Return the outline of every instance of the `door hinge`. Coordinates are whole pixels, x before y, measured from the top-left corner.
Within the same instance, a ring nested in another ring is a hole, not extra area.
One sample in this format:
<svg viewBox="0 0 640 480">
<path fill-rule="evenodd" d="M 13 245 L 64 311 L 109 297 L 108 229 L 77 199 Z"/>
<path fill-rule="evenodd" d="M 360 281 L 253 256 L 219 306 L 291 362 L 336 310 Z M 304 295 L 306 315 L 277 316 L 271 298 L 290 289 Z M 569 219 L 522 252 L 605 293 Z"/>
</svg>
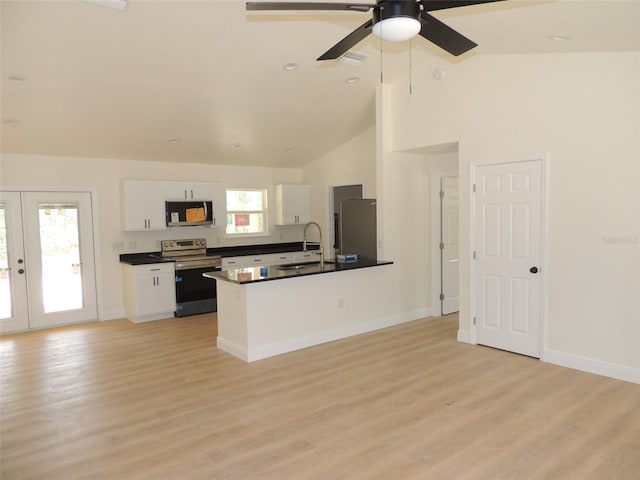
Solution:
<svg viewBox="0 0 640 480">
<path fill-rule="evenodd" d="M 476 185 L 475 182 L 472 186 L 472 190 L 474 194 L 476 191 Z"/>
<path fill-rule="evenodd" d="M 473 324 L 475 327 L 476 323 L 476 318 L 474 315 L 473 320 Z"/>
<path fill-rule="evenodd" d="M 474 250 L 472 254 L 473 258 L 474 261 L 476 258 L 476 251 Z"/>
<path fill-rule="evenodd" d="M 443 300 L 444 302 L 445 296 L 442 292 L 439 297 L 439 298 L 442 302 Z"/>
<path fill-rule="evenodd" d="M 440 250 L 444 250 L 444 243 L 442 242 L 440 242 L 439 247 Z"/>
<path fill-rule="evenodd" d="M 440 191 L 439 194 L 440 198 L 444 198 L 445 194 L 444 196 L 444 191 Z"/>
</svg>

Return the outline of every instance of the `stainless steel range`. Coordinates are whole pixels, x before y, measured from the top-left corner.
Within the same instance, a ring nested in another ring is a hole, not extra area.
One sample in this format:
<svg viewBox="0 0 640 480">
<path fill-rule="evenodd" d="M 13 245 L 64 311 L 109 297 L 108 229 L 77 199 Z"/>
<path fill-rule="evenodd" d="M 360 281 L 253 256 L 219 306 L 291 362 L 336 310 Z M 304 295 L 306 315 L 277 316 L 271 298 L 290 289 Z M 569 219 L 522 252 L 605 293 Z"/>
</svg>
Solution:
<svg viewBox="0 0 640 480">
<path fill-rule="evenodd" d="M 216 283 L 202 276 L 202 273 L 221 270 L 221 257 L 217 255 L 207 255 L 206 239 L 200 238 L 198 239 L 176 240 L 164 240 L 161 244 L 161 256 L 175 261 L 176 277 L 176 302 L 177 306 L 175 316 L 180 317 L 217 311 L 216 290 Z"/>
</svg>

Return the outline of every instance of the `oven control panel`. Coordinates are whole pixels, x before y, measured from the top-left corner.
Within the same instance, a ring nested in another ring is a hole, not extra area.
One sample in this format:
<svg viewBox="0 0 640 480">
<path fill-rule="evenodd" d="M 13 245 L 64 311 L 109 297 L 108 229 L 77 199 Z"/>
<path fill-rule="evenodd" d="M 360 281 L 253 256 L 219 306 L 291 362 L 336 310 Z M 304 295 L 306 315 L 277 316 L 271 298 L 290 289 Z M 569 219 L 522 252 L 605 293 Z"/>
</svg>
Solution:
<svg viewBox="0 0 640 480">
<path fill-rule="evenodd" d="M 161 245 L 162 252 L 173 252 L 206 249 L 206 239 L 202 238 L 197 239 L 175 240 L 162 240 Z"/>
</svg>

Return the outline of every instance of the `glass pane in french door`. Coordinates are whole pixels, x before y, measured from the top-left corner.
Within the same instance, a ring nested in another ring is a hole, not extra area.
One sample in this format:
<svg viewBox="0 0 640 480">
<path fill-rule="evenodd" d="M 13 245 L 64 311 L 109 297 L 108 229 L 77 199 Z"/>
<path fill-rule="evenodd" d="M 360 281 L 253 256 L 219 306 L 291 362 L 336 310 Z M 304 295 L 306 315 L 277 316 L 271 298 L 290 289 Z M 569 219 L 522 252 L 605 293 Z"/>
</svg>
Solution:
<svg viewBox="0 0 640 480">
<path fill-rule="evenodd" d="M 4 203 L 0 203 L 0 319 L 7 319 L 12 317 L 12 309 L 11 288 L 9 274 L 8 249 L 7 232 L 7 209 Z"/>
<path fill-rule="evenodd" d="M 44 313 L 48 313 L 80 309 L 84 306 L 81 261 L 79 243 L 79 210 L 77 204 L 39 204 L 38 209 L 42 269 L 42 288 Z"/>
</svg>

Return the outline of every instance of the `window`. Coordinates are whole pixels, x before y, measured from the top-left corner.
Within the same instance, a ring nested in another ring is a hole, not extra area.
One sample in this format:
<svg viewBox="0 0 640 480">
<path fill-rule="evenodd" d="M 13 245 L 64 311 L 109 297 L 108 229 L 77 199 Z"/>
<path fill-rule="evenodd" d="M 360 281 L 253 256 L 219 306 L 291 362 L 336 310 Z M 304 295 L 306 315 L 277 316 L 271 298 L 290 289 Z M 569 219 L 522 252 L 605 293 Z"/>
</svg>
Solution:
<svg viewBox="0 0 640 480">
<path fill-rule="evenodd" d="M 227 222 L 226 233 L 234 235 L 251 234 L 262 234 L 267 233 L 267 194 L 266 190 L 226 190 L 227 208 Z"/>
</svg>

